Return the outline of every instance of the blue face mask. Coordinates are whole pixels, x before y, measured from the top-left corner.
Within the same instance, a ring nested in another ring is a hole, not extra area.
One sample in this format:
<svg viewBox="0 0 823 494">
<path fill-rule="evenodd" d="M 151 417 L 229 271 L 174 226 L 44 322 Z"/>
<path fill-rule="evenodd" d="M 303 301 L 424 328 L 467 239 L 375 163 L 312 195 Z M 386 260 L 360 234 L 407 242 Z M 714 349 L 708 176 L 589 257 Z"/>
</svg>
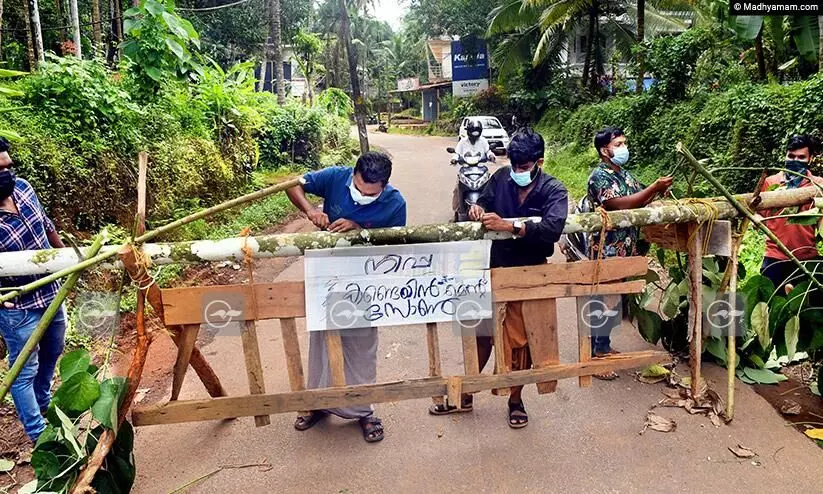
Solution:
<svg viewBox="0 0 823 494">
<path fill-rule="evenodd" d="M 790 171 L 804 175 L 808 174 L 808 162 L 800 160 L 795 160 L 787 159 L 785 162 L 785 168 Z M 786 173 L 786 182 L 788 188 L 796 188 L 800 186 L 804 179 L 804 176 L 797 175 L 793 173 Z"/>
<path fill-rule="evenodd" d="M 533 180 L 532 171 L 519 172 L 515 172 L 513 167 L 510 172 L 511 179 L 520 187 L 525 187 L 529 185 Z"/>
<path fill-rule="evenodd" d="M 621 166 L 626 164 L 629 160 L 630 154 L 628 148 L 625 146 L 621 146 L 614 149 L 613 154 L 614 154 L 611 160 L 614 164 Z"/>
</svg>

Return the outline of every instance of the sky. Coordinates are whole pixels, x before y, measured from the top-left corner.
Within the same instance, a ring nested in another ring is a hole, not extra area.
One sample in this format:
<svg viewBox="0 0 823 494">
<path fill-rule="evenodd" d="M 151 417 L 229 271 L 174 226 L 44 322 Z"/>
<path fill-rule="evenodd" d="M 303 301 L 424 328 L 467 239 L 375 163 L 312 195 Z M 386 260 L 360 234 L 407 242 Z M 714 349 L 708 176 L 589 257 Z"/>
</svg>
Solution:
<svg viewBox="0 0 823 494">
<path fill-rule="evenodd" d="M 396 32 L 399 28 L 401 23 L 401 19 L 407 8 L 408 4 L 408 0 L 376 0 L 375 5 L 374 14 L 377 19 L 388 22 Z"/>
</svg>

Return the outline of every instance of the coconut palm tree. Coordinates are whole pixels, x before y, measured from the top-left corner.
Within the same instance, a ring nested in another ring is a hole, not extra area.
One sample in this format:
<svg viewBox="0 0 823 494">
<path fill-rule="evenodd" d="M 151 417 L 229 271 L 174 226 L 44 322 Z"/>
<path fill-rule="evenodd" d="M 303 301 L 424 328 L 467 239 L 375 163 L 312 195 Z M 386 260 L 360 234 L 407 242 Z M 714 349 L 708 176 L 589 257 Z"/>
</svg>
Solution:
<svg viewBox="0 0 823 494">
<path fill-rule="evenodd" d="M 638 17 L 642 18 L 642 38 L 683 29 L 685 25 L 680 19 L 660 13 L 653 5 L 641 1 L 642 14 L 638 16 L 638 6 L 623 0 L 608 2 L 601 0 L 506 0 L 490 14 L 489 35 L 504 35 L 503 40 L 496 51 L 501 76 L 526 61 L 536 65 L 559 60 L 569 40 L 581 29 L 585 29 L 587 33 L 583 50 L 585 54 L 582 71 L 582 83 L 594 85 L 605 72 L 605 40 L 607 36 L 615 40 L 615 50 L 625 58 L 630 57 L 631 49 L 641 37 L 638 33 Z"/>
</svg>

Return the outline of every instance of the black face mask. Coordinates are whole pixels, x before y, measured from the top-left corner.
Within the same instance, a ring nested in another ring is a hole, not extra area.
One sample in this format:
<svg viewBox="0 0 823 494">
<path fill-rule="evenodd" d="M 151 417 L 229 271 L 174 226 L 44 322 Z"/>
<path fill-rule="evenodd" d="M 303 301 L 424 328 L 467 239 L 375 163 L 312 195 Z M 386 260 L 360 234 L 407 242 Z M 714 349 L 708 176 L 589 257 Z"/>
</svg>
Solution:
<svg viewBox="0 0 823 494">
<path fill-rule="evenodd" d="M 0 200 L 5 200 L 13 194 L 15 188 L 16 176 L 13 171 L 7 169 L 3 170 L 0 170 Z"/>
</svg>

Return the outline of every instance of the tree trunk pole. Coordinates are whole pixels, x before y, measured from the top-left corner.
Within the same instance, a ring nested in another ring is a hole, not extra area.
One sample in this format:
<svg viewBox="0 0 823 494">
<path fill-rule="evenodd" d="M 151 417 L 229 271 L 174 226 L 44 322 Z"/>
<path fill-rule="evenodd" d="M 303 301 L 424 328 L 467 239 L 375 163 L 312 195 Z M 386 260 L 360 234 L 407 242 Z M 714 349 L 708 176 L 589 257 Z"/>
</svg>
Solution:
<svg viewBox="0 0 823 494">
<path fill-rule="evenodd" d="M 91 6 L 92 26 L 94 47 L 93 52 L 94 57 L 100 57 L 102 53 L 102 32 L 100 6 L 100 0 L 91 0 Z"/>
<path fill-rule="evenodd" d="M 271 43 L 270 48 L 271 57 L 269 57 L 273 64 L 273 76 L 278 104 L 285 104 L 285 85 L 283 68 L 281 22 L 281 9 L 280 0 L 269 0 L 269 23 Z"/>
<path fill-rule="evenodd" d="M 83 271 L 77 271 L 69 276 L 45 311 L 33 333 L 28 339 L 0 386 L 0 402 L 1 404 L 11 386 L 45 334 L 55 316 L 62 307 L 63 302 L 81 276 Z M 95 238 L 92 244 L 87 251 L 86 256 L 95 256 L 108 236 L 104 233 L 100 233 Z"/>
<path fill-rule="evenodd" d="M 759 80 L 766 80 L 766 74 L 765 57 L 763 43 L 763 28 L 761 25 L 761 28 L 757 35 L 755 39 L 755 51 L 756 59 L 758 70 L 758 76 Z"/>
<path fill-rule="evenodd" d="M 823 74 L 823 15 L 818 16 L 819 34 L 819 43 L 818 47 L 819 53 L 819 72 Z"/>
<path fill-rule="evenodd" d="M 726 420 L 731 421 L 734 416 L 734 405 L 736 374 L 736 367 L 737 357 L 736 346 L 737 326 L 735 318 L 731 318 L 732 324 L 728 327 L 727 344 L 727 385 Z M 733 246 L 729 260 L 729 265 L 732 266 L 728 294 L 729 292 L 731 300 L 736 305 L 738 253 L 738 249 Z M 740 239 L 742 239 L 742 234 L 738 234 Z"/>
<path fill-rule="evenodd" d="M 81 35 L 80 29 L 78 5 L 77 0 L 69 0 L 70 8 L 70 20 L 72 28 L 74 47 L 74 53 L 77 58 L 82 58 Z"/>
<path fill-rule="evenodd" d="M 247 242 L 255 258 L 300 256 L 308 249 L 316 249 L 363 245 L 388 245 L 460 241 L 467 240 L 511 238 L 509 234 L 485 231 L 480 223 L 466 222 L 434 225 L 422 225 L 355 231 L 338 234 L 323 231 L 287 234 L 264 235 L 255 237 L 226 239 L 217 241 L 206 240 L 161 244 L 144 244 L 141 249 L 156 264 L 204 262 L 243 259 L 242 248 Z M 42 275 L 54 273 L 12 292 L 0 290 L 0 302 L 6 301 L 73 272 L 107 260 L 116 255 L 123 246 L 110 246 L 93 259 L 78 264 L 73 249 L 54 249 L 35 251 L 0 253 L 0 276 Z M 662 205 L 655 203 L 651 207 L 608 212 L 611 228 L 681 223 L 704 222 L 713 218 L 724 219 L 739 217 L 740 213 L 726 199 L 705 199 L 712 203 L 708 207 L 701 203 L 673 202 Z M 811 187 L 783 191 L 763 192 L 758 209 L 771 209 L 801 205 L 809 202 L 820 191 Z M 601 231 L 603 220 L 598 213 L 569 214 L 563 232 L 570 233 Z M 209 213 L 201 212 L 183 219 L 187 222 L 204 217 Z M 137 238 L 136 244 L 144 243 L 155 230 Z M 736 196 L 738 201 L 749 201 L 751 194 Z"/>
<path fill-rule="evenodd" d="M 4 60 L 3 59 L 2 41 L 3 25 L 3 13 L 4 1 L 0 0 L 0 61 Z"/>
<path fill-rule="evenodd" d="M 365 119 L 365 108 L 363 98 L 361 91 L 357 67 L 357 54 L 353 46 L 350 21 L 345 0 L 338 0 L 341 19 L 341 35 L 344 40 L 345 44 L 349 68 L 350 81 L 352 89 L 352 95 L 355 107 L 356 120 L 361 154 L 369 151 L 369 145 Z"/>
<path fill-rule="evenodd" d="M 692 239 L 688 246 L 689 293 L 688 298 L 689 307 L 688 312 L 690 345 L 689 360 L 691 375 L 691 387 L 692 399 L 697 400 L 703 393 L 701 368 L 702 348 L 702 285 L 702 250 L 705 231 L 702 224 L 695 224 L 688 230 Z"/>
<path fill-rule="evenodd" d="M 636 93 L 642 93 L 644 89 L 644 81 L 645 77 L 644 68 L 644 55 L 642 51 L 642 45 L 644 41 L 645 29 L 645 0 L 637 0 L 637 28 L 636 39 L 638 46 L 637 58 L 638 70 L 636 81 Z"/>
</svg>

